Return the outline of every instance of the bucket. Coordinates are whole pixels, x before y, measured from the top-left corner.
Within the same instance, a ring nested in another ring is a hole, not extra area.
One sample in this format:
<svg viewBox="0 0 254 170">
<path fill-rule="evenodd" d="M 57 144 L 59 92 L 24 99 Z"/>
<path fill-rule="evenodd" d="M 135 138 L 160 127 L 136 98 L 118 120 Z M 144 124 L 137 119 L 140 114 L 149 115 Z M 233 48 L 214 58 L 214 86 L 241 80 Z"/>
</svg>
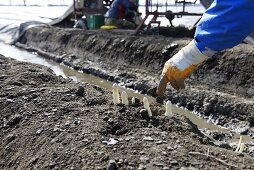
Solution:
<svg viewBox="0 0 254 170">
<path fill-rule="evenodd" d="M 96 14 L 88 16 L 87 20 L 88 24 L 88 27 L 91 29 L 100 28 L 103 24 L 104 26 L 104 16 L 101 14 Z"/>
</svg>

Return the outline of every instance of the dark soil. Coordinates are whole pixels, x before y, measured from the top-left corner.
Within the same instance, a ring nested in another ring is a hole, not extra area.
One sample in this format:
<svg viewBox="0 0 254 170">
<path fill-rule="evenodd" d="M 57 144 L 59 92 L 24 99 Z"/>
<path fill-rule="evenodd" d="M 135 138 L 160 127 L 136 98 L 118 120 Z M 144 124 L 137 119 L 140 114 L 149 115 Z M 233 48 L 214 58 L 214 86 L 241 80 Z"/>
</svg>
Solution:
<svg viewBox="0 0 254 170">
<path fill-rule="evenodd" d="M 164 30 L 163 34 L 167 35 L 172 37 L 156 36 L 133 36 L 132 32 L 115 30 L 116 31 L 105 31 L 95 30 L 87 31 L 71 29 L 53 28 L 55 27 L 47 28 L 38 27 L 28 30 L 16 45 L 29 50 L 36 51 L 43 56 L 65 64 L 76 69 L 116 82 L 143 93 L 147 93 L 149 89 L 157 85 L 164 62 L 174 55 L 174 54 L 191 40 L 190 35 L 194 32 L 181 28 L 176 28 Z M 187 85 L 186 90 L 176 91 L 169 87 L 164 97 L 174 103 L 187 108 L 198 113 L 205 118 L 211 118 L 220 125 L 222 125 L 244 134 L 254 135 L 254 131 L 254 62 L 254 57 L 253 45 L 242 44 L 234 48 L 221 52 L 201 66 L 187 81 Z"/>
<path fill-rule="evenodd" d="M 112 105 L 111 92 L 102 88 L 84 83 L 76 83 L 56 76 L 46 67 L 21 62 L 0 56 L 0 109 L 0 169 L 111 169 L 196 169 L 252 169 L 254 165 L 253 153 L 235 153 L 231 147 L 224 148 L 215 146 L 215 140 L 205 136 L 187 118 L 174 114 L 173 118 L 163 116 L 164 110 L 159 106 L 152 104 L 151 108 L 154 115 L 151 119 L 145 119 L 143 108 L 138 102 L 135 106 Z M 222 134 L 216 133 L 211 135 L 219 141 Z"/>
</svg>

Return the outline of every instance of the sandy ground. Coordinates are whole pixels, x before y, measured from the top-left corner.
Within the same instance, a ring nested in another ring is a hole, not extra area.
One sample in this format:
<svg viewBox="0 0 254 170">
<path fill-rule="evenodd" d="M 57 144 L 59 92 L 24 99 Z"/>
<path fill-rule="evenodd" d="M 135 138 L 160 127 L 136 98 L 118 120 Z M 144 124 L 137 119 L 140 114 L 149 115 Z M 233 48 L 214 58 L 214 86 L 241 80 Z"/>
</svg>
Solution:
<svg viewBox="0 0 254 170">
<path fill-rule="evenodd" d="M 159 79 L 164 62 L 175 54 L 179 50 L 191 40 L 194 32 L 180 27 L 162 29 L 163 36 L 158 36 L 144 35 L 134 36 L 128 31 L 102 31 L 94 30 L 88 31 L 50 27 L 46 28 L 38 27 L 28 30 L 16 45 L 31 51 L 36 51 L 41 55 L 69 66 L 75 69 L 101 77 L 121 84 L 144 93 L 148 93 L 150 88 L 156 87 Z M 254 115 L 254 70 L 253 45 L 242 44 L 234 48 L 219 53 L 204 64 L 186 81 L 187 85 L 186 89 L 181 91 L 176 91 L 169 87 L 164 97 L 174 103 L 200 114 L 203 118 L 208 118 L 215 123 L 229 128 L 243 134 L 253 135 Z"/>
<path fill-rule="evenodd" d="M 0 109 L 0 169 L 7 169 L 124 169 L 228 169 L 252 169 L 254 160 L 251 153 L 235 153 L 231 147 L 224 148 L 215 146 L 214 141 L 209 137 L 204 136 L 189 120 L 176 114 L 172 117 L 163 117 L 164 111 L 158 105 L 151 106 L 154 116 L 150 119 L 139 102 L 130 106 L 112 105 L 111 92 L 104 89 L 84 83 L 76 83 L 56 76 L 46 67 L 21 62 L 0 56 Z"/>
</svg>

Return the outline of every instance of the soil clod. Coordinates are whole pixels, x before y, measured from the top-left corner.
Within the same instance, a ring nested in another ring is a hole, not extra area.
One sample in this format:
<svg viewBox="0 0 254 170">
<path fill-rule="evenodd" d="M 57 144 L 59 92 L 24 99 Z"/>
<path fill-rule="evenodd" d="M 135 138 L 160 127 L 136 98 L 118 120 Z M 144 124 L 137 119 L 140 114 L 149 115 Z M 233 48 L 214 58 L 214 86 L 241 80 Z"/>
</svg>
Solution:
<svg viewBox="0 0 254 170">
<path fill-rule="evenodd" d="M 118 170 L 118 167 L 115 160 L 110 160 L 107 167 L 107 170 Z"/>
<path fill-rule="evenodd" d="M 83 97 L 84 95 L 84 87 L 83 86 L 79 86 L 76 92 L 76 96 L 78 96 Z"/>
</svg>

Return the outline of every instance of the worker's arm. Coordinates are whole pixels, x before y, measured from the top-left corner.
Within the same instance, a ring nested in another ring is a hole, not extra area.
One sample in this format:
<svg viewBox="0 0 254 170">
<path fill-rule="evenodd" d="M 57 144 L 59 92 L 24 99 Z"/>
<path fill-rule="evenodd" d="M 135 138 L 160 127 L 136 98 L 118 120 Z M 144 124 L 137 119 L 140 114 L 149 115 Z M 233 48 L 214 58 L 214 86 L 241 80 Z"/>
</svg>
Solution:
<svg viewBox="0 0 254 170">
<path fill-rule="evenodd" d="M 137 11 L 138 7 L 135 3 L 134 0 L 123 0 L 123 2 L 124 6 L 130 10 L 132 10 Z"/>
<path fill-rule="evenodd" d="M 225 49 L 230 48 L 238 44 L 250 34 L 254 29 L 254 0 L 215 0 L 212 4 L 210 8 L 207 9 L 197 26 L 196 32 L 194 38 L 195 38 L 195 42 L 199 50 L 203 53 L 207 47 L 213 51 L 220 51 Z"/>
<path fill-rule="evenodd" d="M 250 33 L 254 30 L 254 0 L 215 0 L 211 6 L 204 14 L 202 18 L 198 24 L 194 38 L 187 46 L 182 49 L 175 55 L 165 63 L 162 74 L 164 76 L 161 80 L 157 90 L 157 94 L 161 95 L 164 91 L 168 82 L 177 90 L 185 88 L 184 81 L 197 67 L 200 64 L 206 60 L 216 52 L 228 48 L 230 48 L 238 44 Z"/>
</svg>

